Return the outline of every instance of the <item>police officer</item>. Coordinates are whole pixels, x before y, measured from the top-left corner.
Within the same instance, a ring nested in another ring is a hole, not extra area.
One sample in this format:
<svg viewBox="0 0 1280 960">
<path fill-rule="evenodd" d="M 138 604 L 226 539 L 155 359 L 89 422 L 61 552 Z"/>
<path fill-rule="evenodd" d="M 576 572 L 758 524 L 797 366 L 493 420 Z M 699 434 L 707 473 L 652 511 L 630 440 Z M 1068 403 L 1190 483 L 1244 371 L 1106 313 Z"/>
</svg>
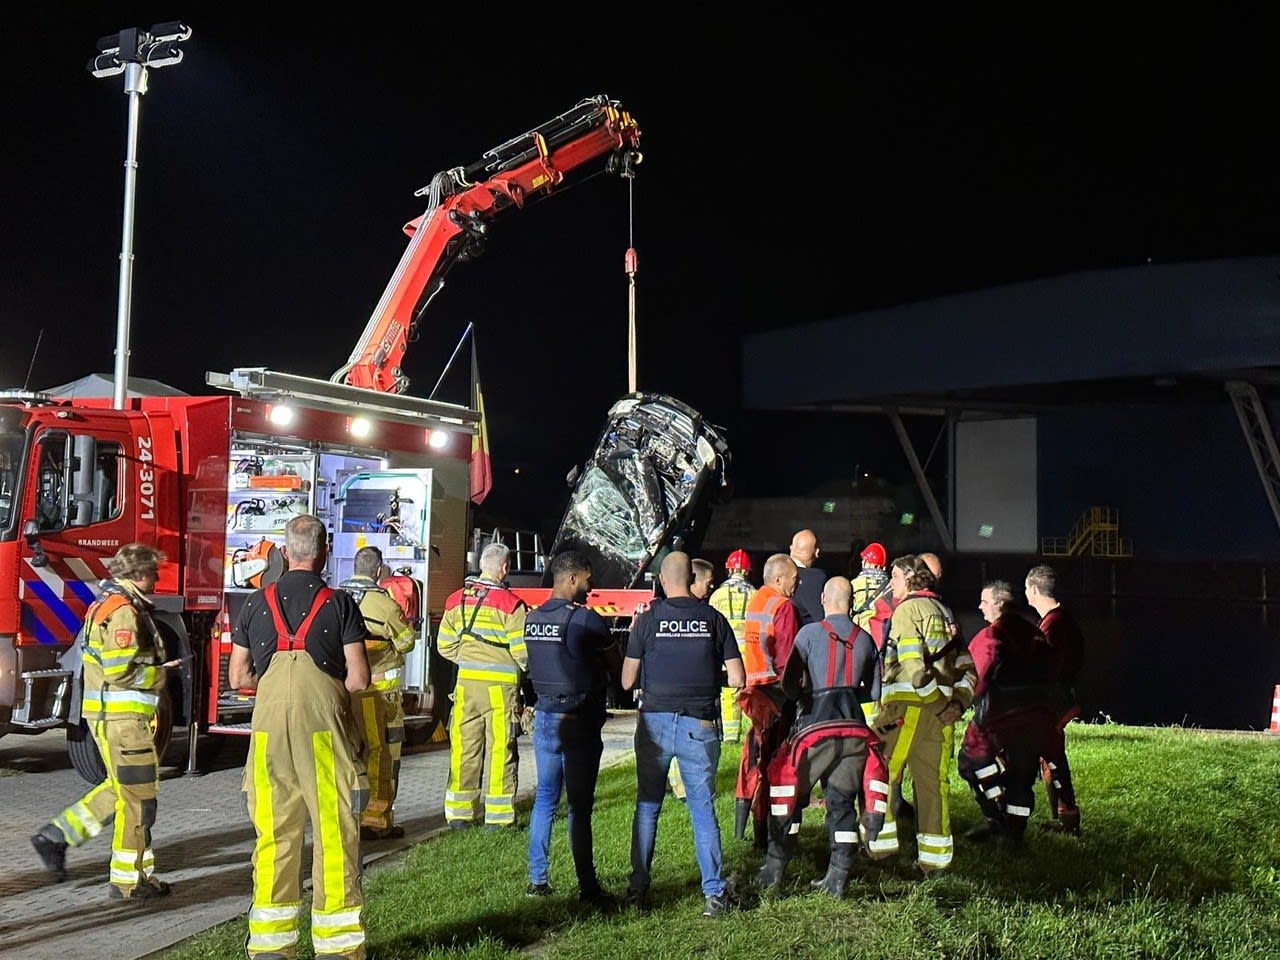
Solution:
<svg viewBox="0 0 1280 960">
<path fill-rule="evenodd" d="M 515 822 L 514 795 L 517 789 L 518 759 L 516 740 L 519 729 L 519 688 L 527 663 L 524 635 L 526 604 L 505 586 L 510 554 L 508 546 L 494 542 L 485 547 L 480 557 L 480 576 L 469 581 L 447 599 L 438 635 L 438 652 L 459 666 L 450 726 L 451 753 L 449 782 L 445 796 L 445 816 L 450 828 L 472 827 L 483 794 L 484 822 L 490 828 L 511 827 Z"/>
<path fill-rule="evenodd" d="M 45 866 L 59 882 L 66 878 L 65 860 L 67 845 L 76 846 L 97 835 L 115 816 L 108 893 L 114 899 L 145 899 L 169 894 L 170 885 L 155 878 L 151 834 L 156 815 L 159 766 L 151 726 L 165 684 L 166 668 L 179 666 L 180 660 L 163 661 L 162 643 L 150 614 L 153 607 L 146 595 L 154 592 L 163 553 L 139 542 L 121 547 L 105 565 L 112 578 L 101 582 L 99 598 L 86 611 L 83 645 L 83 719 L 89 724 L 108 777 L 30 839 Z"/>
<path fill-rule="evenodd" d="M 257 835 L 252 861 L 254 889 L 248 924 L 248 957 L 294 957 L 298 939 L 305 823 L 310 818 L 313 843 L 311 935 L 316 956 L 363 960 L 365 953 L 359 819 L 369 793 L 349 694 L 365 689 L 370 678 L 364 619 L 349 593 L 328 588 L 319 574 L 328 553 L 325 524 L 313 515 L 292 517 L 284 529 L 287 570 L 276 582 L 249 595 L 233 630 L 228 676 L 231 687 L 256 690 L 243 788 L 247 807 Z"/>
<path fill-rule="evenodd" d="M 703 916 L 720 916 L 730 908 L 726 882 L 721 874 L 722 861 L 720 833 L 713 805 L 716 771 L 720 755 L 719 698 L 722 665 L 732 687 L 742 687 L 746 677 L 734 634 L 723 616 L 691 595 L 692 571 L 688 554 L 675 550 L 663 559 L 658 576 L 665 596 L 636 618 L 631 631 L 623 667 L 623 689 L 634 689 L 643 669 L 644 693 L 635 730 L 637 797 L 633 826 L 628 901 L 641 903 L 648 891 L 658 820 L 665 794 L 669 766 L 674 757 L 680 762 L 705 901 Z"/>
<path fill-rule="evenodd" d="M 402 682 L 404 655 L 415 649 L 415 630 L 406 622 L 400 604 L 375 580 L 382 565 L 382 553 L 377 547 L 367 546 L 357 551 L 353 560 L 353 576 L 339 585 L 357 601 L 369 635 L 366 644 L 371 674 L 370 687 L 352 694 L 353 714 L 364 745 L 364 757 L 369 779 L 370 797 L 362 816 L 360 834 L 364 840 L 393 839 L 404 836 L 404 827 L 394 824 L 394 802 L 397 794 L 401 754 L 405 736 Z"/>
<path fill-rule="evenodd" d="M 583 604 L 591 587 L 591 566 L 583 554 L 569 549 L 555 556 L 548 567 L 553 582 L 551 598 L 526 614 L 524 632 L 530 681 L 536 693 L 533 736 L 538 782 L 530 822 L 528 896 L 546 896 L 553 892 L 549 882 L 549 859 L 552 824 L 562 791 L 568 795 L 567 831 L 582 901 L 608 908 L 613 902 L 599 884 L 593 861 L 592 811 L 602 749 L 601 731 L 605 721 L 607 688 L 611 677 L 618 674 L 622 655 L 603 618 Z"/>
</svg>

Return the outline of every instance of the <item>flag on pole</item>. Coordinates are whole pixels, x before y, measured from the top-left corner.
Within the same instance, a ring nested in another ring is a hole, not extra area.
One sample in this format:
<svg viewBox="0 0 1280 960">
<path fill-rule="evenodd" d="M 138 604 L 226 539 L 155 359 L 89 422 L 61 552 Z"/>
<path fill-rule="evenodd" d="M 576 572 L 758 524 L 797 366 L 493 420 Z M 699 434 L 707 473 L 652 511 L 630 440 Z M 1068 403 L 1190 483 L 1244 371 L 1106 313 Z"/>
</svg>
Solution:
<svg viewBox="0 0 1280 960">
<path fill-rule="evenodd" d="M 478 366 L 474 333 L 472 333 L 472 368 L 471 373 L 473 406 L 479 415 L 477 432 L 472 436 L 470 459 L 470 498 L 473 503 L 480 504 L 492 489 L 493 481 L 485 410 L 478 372 Z"/>
</svg>

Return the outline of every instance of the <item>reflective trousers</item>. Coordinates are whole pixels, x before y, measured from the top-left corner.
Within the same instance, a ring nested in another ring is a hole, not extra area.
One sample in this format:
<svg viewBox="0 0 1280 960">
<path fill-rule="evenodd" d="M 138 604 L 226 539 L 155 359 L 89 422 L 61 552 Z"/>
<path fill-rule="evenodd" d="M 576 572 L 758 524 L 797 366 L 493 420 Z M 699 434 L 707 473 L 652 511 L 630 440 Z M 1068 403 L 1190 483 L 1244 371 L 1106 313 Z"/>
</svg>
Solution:
<svg viewBox="0 0 1280 960">
<path fill-rule="evenodd" d="M 380 831 L 394 826 L 394 804 L 397 793 L 401 756 L 405 733 L 402 691 L 398 688 L 393 690 L 367 690 L 351 695 L 352 710 L 363 746 L 362 754 L 369 780 L 369 801 L 360 820 L 363 825 Z"/>
<path fill-rule="evenodd" d="M 731 687 L 722 687 L 721 692 L 721 721 L 724 742 L 740 742 L 742 736 L 744 724 L 742 711 L 738 701 L 739 690 Z"/>
<path fill-rule="evenodd" d="M 448 822 L 472 822 L 478 817 L 482 789 L 485 825 L 508 826 L 515 823 L 514 798 L 517 788 L 518 756 L 516 737 L 519 727 L 517 707 L 518 686 L 514 684 L 460 678 L 455 689 L 450 726 L 450 776 L 445 798 L 445 815 Z"/>
<path fill-rule="evenodd" d="M 1022 835 L 1034 808 L 1034 786 L 1038 771 L 1038 761 L 1051 726 L 1033 714 L 1023 722 L 1009 721 L 992 730 L 985 730 L 973 722 L 968 725 L 962 740 L 958 771 L 974 792 L 976 800 L 986 819 L 1001 824 L 1011 835 Z"/>
<path fill-rule="evenodd" d="M 369 794 L 348 695 L 341 682 L 318 669 L 306 651 L 277 651 L 260 681 L 252 718 L 251 741 L 243 782 L 246 804 L 257 835 L 252 861 L 254 888 L 247 945 L 250 958 L 265 953 L 295 957 L 298 943 L 305 823 L 310 820 L 313 845 L 311 931 L 315 955 L 363 960 L 365 952 L 359 818 Z"/>
<path fill-rule="evenodd" d="M 69 845 L 76 846 L 99 834 L 107 823 L 114 821 L 109 880 L 127 894 L 154 872 L 154 857 L 151 845 L 151 828 L 155 822 L 158 785 L 158 761 L 149 720 L 141 716 L 131 716 L 93 721 L 91 728 L 107 773 L 107 778 L 56 817 L 54 821 Z"/>
<path fill-rule="evenodd" d="M 949 779 L 953 753 L 953 725 L 939 722 L 937 714 L 941 704 L 905 707 L 902 724 L 892 729 L 883 739 L 890 786 L 900 785 L 907 769 L 911 772 L 916 823 L 917 863 L 923 872 L 930 873 L 950 867 L 953 857 L 953 841 L 950 825 L 949 796 Z M 874 841 L 868 839 L 867 848 L 873 859 L 898 852 L 899 840 L 891 802 L 885 812 L 884 824 Z"/>
</svg>

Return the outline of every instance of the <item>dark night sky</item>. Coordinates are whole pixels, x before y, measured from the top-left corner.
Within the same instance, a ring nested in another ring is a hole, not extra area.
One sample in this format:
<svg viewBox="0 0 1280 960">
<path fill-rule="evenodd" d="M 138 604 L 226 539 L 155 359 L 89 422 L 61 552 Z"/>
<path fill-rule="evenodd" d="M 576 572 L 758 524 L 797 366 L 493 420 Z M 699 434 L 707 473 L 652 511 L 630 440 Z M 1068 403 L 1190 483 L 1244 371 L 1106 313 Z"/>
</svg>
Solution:
<svg viewBox="0 0 1280 960">
<path fill-rule="evenodd" d="M 634 189 L 641 389 L 672 393 L 728 428 L 740 493 L 804 492 L 776 469 L 778 436 L 797 449 L 822 449 L 836 431 L 862 464 L 889 472 L 903 469 L 884 429 L 743 413 L 739 376 L 740 334 L 983 286 L 1082 269 L 1276 252 L 1280 245 L 1275 124 L 1276 58 L 1261 22 L 1117 23 L 1111 14 L 1055 23 L 931 18 L 925 9 L 899 24 L 771 18 L 752 25 L 665 20 L 574 19 L 562 9 L 520 8 L 539 23 L 514 23 L 511 9 L 473 5 L 413 20 L 362 6 L 364 17 L 261 24 L 214 6 L 47 5 L 40 14 L 6 15 L 3 175 L 5 204 L 0 237 L 0 385 L 23 384 L 39 331 L 44 330 L 30 385 L 44 387 L 113 367 L 126 107 L 122 78 L 94 79 L 84 70 L 97 36 L 182 16 L 194 29 L 183 64 L 154 71 L 141 108 L 131 373 L 200 392 L 206 371 L 256 365 L 325 378 L 346 359 L 405 247 L 400 227 L 426 205 L 411 195 L 440 169 L 461 164 L 598 92 L 617 98 L 640 121 L 645 159 Z M 405 363 L 415 394 L 429 391 L 468 320 L 476 323 L 498 483 L 487 506 L 495 520 L 523 522 L 564 509 L 563 473 L 591 449 L 608 406 L 626 391 L 628 201 L 623 180 L 600 177 L 495 223 L 487 255 L 454 268 Z M 442 399 L 465 401 L 465 363 L 444 384 Z"/>
</svg>

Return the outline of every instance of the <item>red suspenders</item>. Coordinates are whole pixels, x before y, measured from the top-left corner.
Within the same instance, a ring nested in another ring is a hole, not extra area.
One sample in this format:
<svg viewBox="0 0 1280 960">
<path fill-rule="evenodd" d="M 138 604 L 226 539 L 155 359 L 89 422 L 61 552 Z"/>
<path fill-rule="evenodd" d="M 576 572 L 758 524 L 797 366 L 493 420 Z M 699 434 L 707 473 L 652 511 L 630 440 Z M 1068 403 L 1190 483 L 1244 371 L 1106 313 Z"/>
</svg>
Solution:
<svg viewBox="0 0 1280 960">
<path fill-rule="evenodd" d="M 322 587 L 318 590 L 308 613 L 296 631 L 290 632 L 281 612 L 276 594 L 277 584 L 273 582 L 264 589 L 263 597 L 272 615 L 277 633 L 277 650 L 286 651 L 304 649 L 306 637 L 314 619 L 332 592 L 331 587 Z"/>
</svg>

